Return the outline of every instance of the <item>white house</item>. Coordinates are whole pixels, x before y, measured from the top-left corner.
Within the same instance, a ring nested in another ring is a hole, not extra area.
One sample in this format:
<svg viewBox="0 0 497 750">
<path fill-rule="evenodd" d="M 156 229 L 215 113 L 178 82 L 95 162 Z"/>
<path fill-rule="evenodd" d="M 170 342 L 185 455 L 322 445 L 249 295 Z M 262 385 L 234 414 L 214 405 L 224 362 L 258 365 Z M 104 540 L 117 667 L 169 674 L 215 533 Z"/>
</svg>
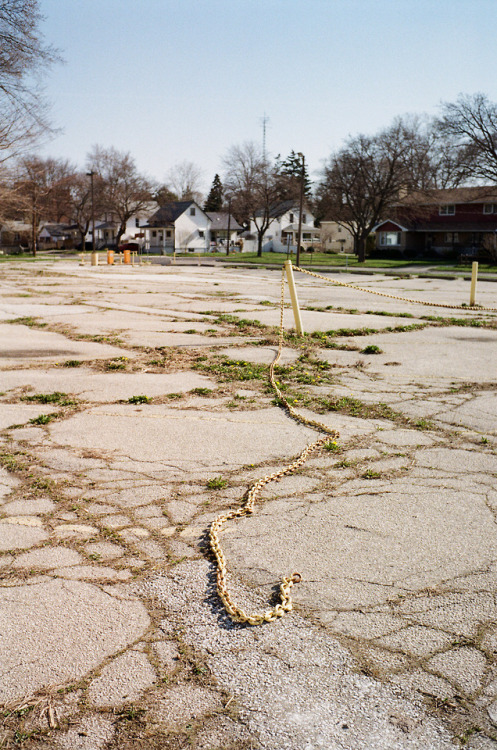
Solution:
<svg viewBox="0 0 497 750">
<path fill-rule="evenodd" d="M 140 231 L 144 232 L 145 250 L 152 253 L 165 254 L 176 252 L 208 252 L 210 245 L 210 228 L 211 222 L 209 217 L 194 200 L 170 202 L 161 207 L 151 216 L 146 224 L 142 226 Z"/>
<path fill-rule="evenodd" d="M 297 245 L 299 218 L 299 204 L 292 200 L 278 203 L 270 209 L 270 223 L 263 236 L 262 251 L 267 252 L 295 252 Z M 301 243 L 302 248 L 315 247 L 320 244 L 320 230 L 314 226 L 314 216 L 305 205 L 302 212 Z M 247 241 L 254 245 L 253 251 L 257 249 L 257 226 L 260 222 L 256 215 L 256 219 L 251 221 L 250 234 L 255 236 L 256 240 L 245 240 L 244 249 L 248 250 Z"/>
<path fill-rule="evenodd" d="M 229 216 L 227 212 L 213 212 L 209 211 L 207 215 L 210 221 L 210 235 L 212 248 L 221 250 L 226 249 L 226 245 L 229 225 L 229 237 L 230 247 L 236 243 L 238 237 L 238 233 L 242 231 L 242 228 L 231 213 Z"/>
<path fill-rule="evenodd" d="M 130 217 L 126 223 L 125 231 L 121 238 L 120 242 L 124 244 L 130 242 L 136 243 L 141 246 L 144 244 L 144 232 L 143 225 L 151 214 L 157 210 L 157 203 L 151 201 L 149 205 Z M 95 222 L 95 240 L 97 248 L 112 247 L 115 245 L 119 224 L 115 217 L 112 213 L 108 213 L 99 217 Z M 91 244 L 92 238 L 92 227 L 90 222 L 90 224 L 86 238 L 86 242 Z"/>
</svg>

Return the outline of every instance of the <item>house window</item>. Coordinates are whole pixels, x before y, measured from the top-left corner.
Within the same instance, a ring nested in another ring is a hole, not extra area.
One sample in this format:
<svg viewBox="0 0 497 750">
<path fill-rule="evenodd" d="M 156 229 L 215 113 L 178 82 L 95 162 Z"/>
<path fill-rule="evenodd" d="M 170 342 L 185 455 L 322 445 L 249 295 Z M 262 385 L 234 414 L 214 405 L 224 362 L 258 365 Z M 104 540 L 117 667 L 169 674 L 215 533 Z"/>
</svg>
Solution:
<svg viewBox="0 0 497 750">
<path fill-rule="evenodd" d="M 172 236 L 172 231 L 170 230 L 166 230 L 166 236 L 167 238 L 171 238 Z"/>
<path fill-rule="evenodd" d="M 496 204 L 483 204 L 483 213 L 486 214 L 492 214 L 496 212 Z"/>
<path fill-rule="evenodd" d="M 190 216 L 195 216 L 196 211 L 195 208 L 196 207 L 191 207 L 190 210 Z"/>
<path fill-rule="evenodd" d="M 380 232 L 380 246 L 401 246 L 401 232 Z"/>
<path fill-rule="evenodd" d="M 448 205 L 440 206 L 439 209 L 439 215 L 455 215 L 455 205 L 453 204 L 446 204 Z"/>
<path fill-rule="evenodd" d="M 311 233 L 306 233 L 304 232 L 302 236 L 303 240 L 311 240 L 312 238 Z"/>
<path fill-rule="evenodd" d="M 294 214 L 292 213 L 290 213 L 289 217 L 290 223 L 293 223 L 294 221 Z"/>
<path fill-rule="evenodd" d="M 158 231 L 154 230 L 152 232 L 152 237 L 155 237 L 153 238 L 157 237 L 157 232 Z"/>
<path fill-rule="evenodd" d="M 198 233 L 200 238 L 204 238 L 205 236 L 205 232 L 203 230 L 199 230 L 199 232 Z"/>
<path fill-rule="evenodd" d="M 445 234 L 445 244 L 455 244 L 459 242 L 459 237 L 458 232 L 454 232 L 452 233 L 450 232 Z"/>
<path fill-rule="evenodd" d="M 302 215 L 302 220 L 303 224 L 306 224 L 307 222 L 307 217 L 305 213 L 303 214 Z"/>
<path fill-rule="evenodd" d="M 140 227 L 140 222 L 139 218 L 135 218 L 135 227 L 138 228 Z"/>
</svg>

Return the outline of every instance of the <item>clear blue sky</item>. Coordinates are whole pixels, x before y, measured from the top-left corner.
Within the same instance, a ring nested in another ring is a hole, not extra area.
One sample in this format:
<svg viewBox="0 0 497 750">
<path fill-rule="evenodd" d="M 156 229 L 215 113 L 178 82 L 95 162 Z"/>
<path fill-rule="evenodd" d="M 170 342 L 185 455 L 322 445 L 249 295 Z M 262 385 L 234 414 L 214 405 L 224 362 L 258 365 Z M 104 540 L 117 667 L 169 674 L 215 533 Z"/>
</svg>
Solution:
<svg viewBox="0 0 497 750">
<path fill-rule="evenodd" d="M 52 69 L 45 89 L 53 105 L 53 120 L 63 131 L 42 150 L 45 155 L 68 158 L 83 167 L 86 154 L 94 143 L 131 152 L 140 170 L 161 181 L 176 162 L 187 160 L 198 164 L 204 172 L 204 189 L 208 189 L 216 171 L 222 172 L 221 158 L 229 146 L 249 140 L 262 141 L 262 116 L 268 115 L 267 151 L 285 156 L 293 149 L 305 153 L 312 174 L 349 134 L 372 133 L 389 124 L 395 116 L 410 113 L 436 114 L 441 101 L 452 101 L 461 93 L 485 92 L 493 102 L 497 100 L 496 56 L 497 0 L 40 0 L 45 38 L 60 49 L 66 63 Z"/>
</svg>

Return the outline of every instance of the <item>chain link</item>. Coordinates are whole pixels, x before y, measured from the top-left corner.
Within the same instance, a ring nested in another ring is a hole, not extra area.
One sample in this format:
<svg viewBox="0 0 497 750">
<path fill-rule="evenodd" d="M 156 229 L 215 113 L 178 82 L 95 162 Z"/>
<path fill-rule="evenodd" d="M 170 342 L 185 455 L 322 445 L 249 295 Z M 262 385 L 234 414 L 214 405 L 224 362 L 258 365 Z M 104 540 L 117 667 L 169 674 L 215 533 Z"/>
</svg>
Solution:
<svg viewBox="0 0 497 750">
<path fill-rule="evenodd" d="M 211 524 L 209 534 L 210 547 L 215 558 L 217 566 L 217 591 L 230 618 L 236 622 L 257 625 L 273 621 L 292 610 L 293 606 L 290 591 L 293 585 L 301 580 L 299 572 L 283 577 L 280 586 L 280 603 L 263 613 L 254 613 L 248 614 L 235 603 L 227 587 L 227 572 L 226 559 L 220 544 L 219 533 L 226 522 L 233 519 L 251 515 L 262 488 L 268 483 L 292 474 L 305 464 L 311 454 L 318 451 L 325 443 L 336 440 L 339 436 L 339 432 L 316 420 L 311 419 L 301 414 L 286 400 L 276 382 L 275 369 L 280 361 L 284 338 L 283 317 L 284 313 L 285 271 L 283 268 L 281 280 L 279 341 L 277 353 L 270 366 L 269 377 L 271 385 L 280 403 L 294 419 L 305 425 L 324 433 L 319 439 L 308 445 L 292 463 L 280 470 L 261 478 L 250 487 L 241 506 L 237 509 L 231 510 L 218 516 Z M 356 286 L 348 283 L 328 278 L 322 275 L 294 265 L 293 269 L 322 280 L 330 284 L 401 301 L 434 307 L 475 311 L 497 312 L 497 308 L 471 308 L 443 303 L 426 302 Z"/>
<path fill-rule="evenodd" d="M 273 621 L 292 610 L 293 606 L 290 589 L 302 579 L 299 573 L 283 577 L 280 586 L 280 602 L 266 612 L 248 614 L 235 603 L 227 587 L 226 575 L 227 571 L 226 560 L 219 539 L 219 533 L 225 523 L 232 519 L 253 514 L 255 503 L 263 487 L 270 482 L 275 481 L 285 476 L 292 474 L 305 464 L 310 455 L 318 451 L 325 443 L 336 440 L 340 435 L 337 431 L 315 420 L 310 419 L 298 413 L 284 397 L 277 384 L 275 373 L 275 369 L 280 359 L 284 338 L 283 319 L 284 309 L 285 271 L 283 268 L 281 282 L 280 313 L 280 327 L 278 351 L 270 367 L 270 382 L 279 400 L 294 419 L 325 434 L 305 448 L 295 460 L 285 468 L 263 477 L 253 484 L 247 492 L 243 504 L 237 509 L 231 510 L 218 516 L 211 524 L 209 532 L 210 547 L 216 560 L 217 568 L 217 591 L 230 618 L 236 622 L 257 625 Z"/>
<path fill-rule="evenodd" d="M 445 303 L 428 302 L 404 297 L 362 287 L 356 286 L 352 284 L 327 277 L 323 275 L 298 266 L 292 265 L 294 271 L 298 271 L 322 280 L 332 285 L 340 286 L 363 292 L 396 300 L 432 307 L 463 310 L 475 312 L 497 312 L 497 308 L 488 308 L 480 306 L 471 307 L 464 305 L 453 305 Z"/>
</svg>

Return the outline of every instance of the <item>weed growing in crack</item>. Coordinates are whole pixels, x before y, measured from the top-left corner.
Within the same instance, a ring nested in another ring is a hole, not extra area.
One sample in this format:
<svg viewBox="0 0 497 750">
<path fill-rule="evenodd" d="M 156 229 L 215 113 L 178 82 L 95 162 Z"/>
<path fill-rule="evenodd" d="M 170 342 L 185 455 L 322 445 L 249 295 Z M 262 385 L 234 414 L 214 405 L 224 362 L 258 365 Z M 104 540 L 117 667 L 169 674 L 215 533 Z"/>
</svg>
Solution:
<svg viewBox="0 0 497 750">
<path fill-rule="evenodd" d="M 362 474 L 362 478 L 370 480 L 374 479 L 378 479 L 381 478 L 381 473 L 372 469 L 368 469 Z"/>
<path fill-rule="evenodd" d="M 336 453 L 340 453 L 342 450 L 341 446 L 333 440 L 331 440 L 323 444 L 323 449 L 330 452 Z"/>
<path fill-rule="evenodd" d="M 133 404 L 146 404 L 150 403 L 152 399 L 149 397 L 145 395 L 137 395 L 129 398 L 128 399 L 128 403 Z"/>
<path fill-rule="evenodd" d="M 228 483 L 226 479 L 225 479 L 220 476 L 209 479 L 206 484 L 207 489 L 214 490 L 223 489 L 227 487 Z"/>
<path fill-rule="evenodd" d="M 36 394 L 21 397 L 21 401 L 34 402 L 48 404 L 52 403 L 64 406 L 73 406 L 77 404 L 77 401 L 68 397 L 66 393 L 57 392 L 46 394 Z"/>
<path fill-rule="evenodd" d="M 43 328 L 47 326 L 47 323 L 40 322 L 37 318 L 33 317 L 20 317 L 6 321 L 6 323 L 15 324 L 19 324 L 24 325 L 30 327 Z"/>
<path fill-rule="evenodd" d="M 414 427 L 421 430 L 430 429 L 432 429 L 434 425 L 431 421 L 424 418 L 423 418 L 416 420 L 414 423 Z"/>
<path fill-rule="evenodd" d="M 379 354 L 383 353 L 383 351 L 379 346 L 375 345 L 369 345 L 362 349 L 361 352 L 363 354 L 368 354 L 366 355 L 375 354 Z"/>
<path fill-rule="evenodd" d="M 202 387 L 198 387 L 191 390 L 190 393 L 195 395 L 202 396 L 208 396 L 212 394 L 213 390 L 208 388 Z"/>
<path fill-rule="evenodd" d="M 35 425 L 43 425 L 47 424 L 53 420 L 57 418 L 58 414 L 41 414 L 36 417 L 29 420 L 29 423 Z"/>
<path fill-rule="evenodd" d="M 125 370 L 128 357 L 119 357 L 110 360 L 105 363 L 105 369 L 108 371 Z"/>
<path fill-rule="evenodd" d="M 219 357 L 210 362 L 206 362 L 197 360 L 192 366 L 193 369 L 216 375 L 223 381 L 229 381 L 236 380 L 243 381 L 257 379 L 262 380 L 267 378 L 267 373 L 268 369 L 266 365 L 251 363 L 241 360 L 232 360 L 225 357 Z"/>
</svg>

